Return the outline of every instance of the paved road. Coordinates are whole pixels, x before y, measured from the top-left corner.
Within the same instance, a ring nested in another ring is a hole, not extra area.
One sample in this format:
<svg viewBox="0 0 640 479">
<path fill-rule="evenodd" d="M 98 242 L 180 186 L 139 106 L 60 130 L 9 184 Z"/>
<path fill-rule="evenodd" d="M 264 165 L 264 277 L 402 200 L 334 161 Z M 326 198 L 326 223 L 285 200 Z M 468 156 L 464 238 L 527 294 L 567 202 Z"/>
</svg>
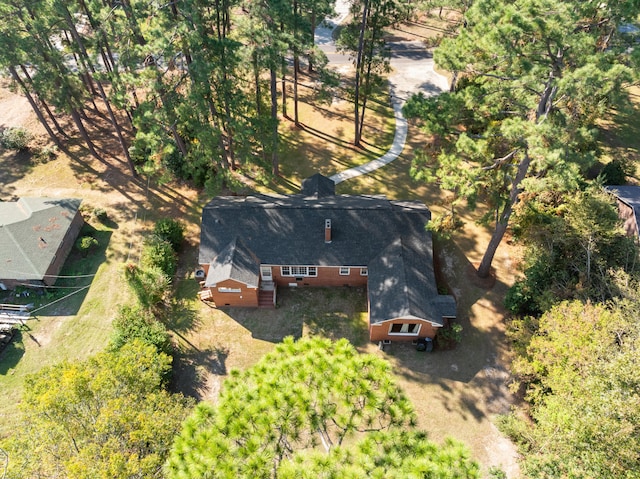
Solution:
<svg viewBox="0 0 640 479">
<path fill-rule="evenodd" d="M 339 172 L 330 177 L 336 184 L 351 178 L 371 172 L 395 160 L 401 153 L 405 147 L 408 126 L 406 120 L 402 114 L 402 107 L 407 99 L 413 94 L 422 91 L 426 96 L 436 95 L 449 88 L 447 78 L 434 71 L 434 65 L 432 56 L 420 41 L 398 41 L 390 44 L 392 73 L 389 78 L 390 96 L 396 122 L 396 129 L 392 145 L 388 152 L 381 157 L 363 165 Z M 326 20 L 323 25 L 317 28 L 315 39 L 316 43 L 329 59 L 329 64 L 338 70 L 352 64 L 349 56 L 337 53 L 332 37 L 333 30 L 347 18 L 349 7 L 349 2 L 345 0 L 338 0 L 336 6 L 337 16 Z"/>
</svg>

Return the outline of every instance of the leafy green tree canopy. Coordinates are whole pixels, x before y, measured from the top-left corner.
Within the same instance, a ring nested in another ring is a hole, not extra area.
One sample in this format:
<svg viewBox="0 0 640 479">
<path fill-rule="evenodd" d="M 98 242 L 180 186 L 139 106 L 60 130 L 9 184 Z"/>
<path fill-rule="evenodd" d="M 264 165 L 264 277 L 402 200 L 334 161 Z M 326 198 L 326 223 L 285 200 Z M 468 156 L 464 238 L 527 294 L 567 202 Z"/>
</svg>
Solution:
<svg viewBox="0 0 640 479">
<path fill-rule="evenodd" d="M 353 471 L 375 470 L 376 464 L 366 464 L 365 455 L 370 451 L 372 455 L 384 456 L 387 451 L 393 457 L 409 444 L 415 444 L 417 451 L 426 444 L 420 435 L 399 432 L 414 425 L 415 418 L 412 406 L 391 377 L 389 364 L 376 356 L 358 353 L 348 341 L 343 339 L 336 342 L 318 338 L 294 340 L 288 338 L 246 372 L 234 371 L 226 382 L 216 407 L 202 402 L 185 423 L 181 434 L 176 439 L 166 470 L 168 478 L 265 478 L 282 477 L 337 477 L 331 471 L 340 472 L 342 466 L 335 463 L 353 455 L 360 457 Z M 348 439 L 372 437 L 353 450 Z M 390 457 L 380 461 L 380 471 L 394 462 Z M 325 450 L 324 454 L 309 456 L 312 450 Z M 304 471 L 308 468 L 321 474 L 316 476 Z M 462 464 L 467 464 L 463 456 L 455 457 Z M 394 451 L 394 438 L 398 438 L 398 449 Z M 466 467 L 474 471 L 474 466 L 470 463 Z"/>
<path fill-rule="evenodd" d="M 564 195 L 556 192 L 523 193 L 521 202 L 515 207 L 513 230 L 515 238 L 526 245 L 524 278 L 517 281 L 507 294 L 505 303 L 512 313 L 538 315 L 550 308 L 552 304 L 569 299 L 605 301 L 616 295 L 614 287 L 615 271 L 622 270 L 630 272 L 637 268 L 637 250 L 632 239 L 624 234 L 613 198 L 599 187 L 594 186 L 581 191 Z"/>
<path fill-rule="evenodd" d="M 538 327 L 513 365 L 514 372 L 526 387 L 527 398 L 533 406 L 529 411 L 534 422 L 521 420 L 513 416 L 505 421 L 511 434 L 523 447 L 523 473 L 530 478 L 553 478 L 560 477 L 602 479 L 614 477 L 630 479 L 640 477 L 638 466 L 640 411 L 640 377 L 638 373 L 640 334 L 637 318 L 640 313 L 640 300 L 636 290 L 634 301 L 624 300 L 608 305 L 574 302 L 565 302 L 554 307 L 540 318 Z"/>
<path fill-rule="evenodd" d="M 131 341 L 116 351 L 101 353 L 83 362 L 65 362 L 42 370 L 26 379 L 23 401 L 20 407 L 23 414 L 23 426 L 10 441 L 10 477 L 23 478 L 45 477 L 50 478 L 62 477 L 70 479 L 91 478 L 157 478 L 166 459 L 171 443 L 192 403 L 182 396 L 168 393 L 163 386 L 171 366 L 171 358 L 138 341 Z"/>
</svg>

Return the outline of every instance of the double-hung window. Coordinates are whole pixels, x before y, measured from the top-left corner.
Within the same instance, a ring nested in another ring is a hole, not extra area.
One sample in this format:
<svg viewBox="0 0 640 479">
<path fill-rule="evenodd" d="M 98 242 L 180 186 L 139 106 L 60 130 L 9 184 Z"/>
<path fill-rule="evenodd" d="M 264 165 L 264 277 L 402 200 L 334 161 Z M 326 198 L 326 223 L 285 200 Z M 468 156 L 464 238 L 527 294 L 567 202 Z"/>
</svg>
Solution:
<svg viewBox="0 0 640 479">
<path fill-rule="evenodd" d="M 281 266 L 281 275 L 291 277 L 317 277 L 317 267 L 313 266 Z"/>
</svg>

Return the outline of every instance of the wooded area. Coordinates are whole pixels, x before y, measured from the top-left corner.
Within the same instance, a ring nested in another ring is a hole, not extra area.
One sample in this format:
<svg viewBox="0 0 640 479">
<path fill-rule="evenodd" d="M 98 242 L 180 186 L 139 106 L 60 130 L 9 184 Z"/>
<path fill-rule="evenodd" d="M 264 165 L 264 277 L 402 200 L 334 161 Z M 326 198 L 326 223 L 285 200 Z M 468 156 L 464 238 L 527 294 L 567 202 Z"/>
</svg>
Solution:
<svg viewBox="0 0 640 479">
<path fill-rule="evenodd" d="M 80 0 L 72 2 L 49 1 L 0 1 L 0 14 L 9 21 L 3 23 L 0 62 L 29 101 L 52 141 L 61 148 L 78 133 L 89 153 L 99 160 L 107 154 L 95 146 L 95 137 L 109 130 L 120 146 L 119 156 L 127 161 L 132 177 L 141 169 L 166 169 L 176 176 L 214 189 L 224 183 L 227 173 L 245 165 L 256 165 L 278 175 L 279 118 L 290 118 L 287 108 L 289 88 L 293 90 L 293 123 L 298 126 L 299 76 L 308 75 L 307 83 L 318 89 L 337 85 L 336 77 L 325 69 L 326 57 L 314 44 L 315 26 L 334 11 L 332 2 L 325 0 L 304 0 L 273 2 L 217 0 L 212 4 L 196 0 L 163 3 L 126 0 L 120 3 Z M 389 68 L 381 29 L 410 15 L 409 2 L 367 1 L 352 3 L 353 22 L 348 26 L 341 49 L 352 52 L 357 69 L 355 85 L 346 89 L 355 91 L 355 144 L 359 146 L 368 97 L 381 86 L 382 75 Z M 68 115 L 75 129 L 65 122 Z"/>
</svg>

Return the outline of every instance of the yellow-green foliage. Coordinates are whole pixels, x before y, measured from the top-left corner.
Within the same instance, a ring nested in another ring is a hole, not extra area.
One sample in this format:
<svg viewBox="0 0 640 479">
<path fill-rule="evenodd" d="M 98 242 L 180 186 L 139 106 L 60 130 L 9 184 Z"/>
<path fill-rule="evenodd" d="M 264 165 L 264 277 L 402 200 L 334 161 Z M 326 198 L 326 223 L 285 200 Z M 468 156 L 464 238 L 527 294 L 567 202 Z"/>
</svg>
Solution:
<svg viewBox="0 0 640 479">
<path fill-rule="evenodd" d="M 11 478 L 60 477 L 71 479 L 89 478 L 104 479 L 133 477 L 144 478 L 157 478 L 173 438 L 192 403 L 181 395 L 170 394 L 164 387 L 165 378 L 171 367 L 171 358 L 153 347 L 134 340 L 116 351 L 101 353 L 83 362 L 66 362 L 46 368 L 27 378 L 21 407 L 22 426 L 8 442 Z"/>
</svg>

